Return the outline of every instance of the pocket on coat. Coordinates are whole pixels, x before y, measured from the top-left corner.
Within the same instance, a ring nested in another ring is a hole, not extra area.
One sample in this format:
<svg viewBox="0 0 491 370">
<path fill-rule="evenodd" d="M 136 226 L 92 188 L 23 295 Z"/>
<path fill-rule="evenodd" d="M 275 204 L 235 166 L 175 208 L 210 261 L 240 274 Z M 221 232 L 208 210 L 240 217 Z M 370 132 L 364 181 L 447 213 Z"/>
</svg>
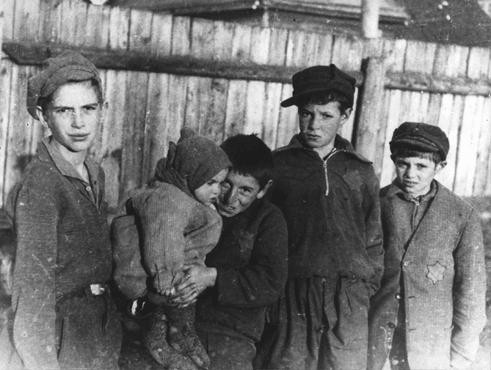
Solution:
<svg viewBox="0 0 491 370">
<path fill-rule="evenodd" d="M 341 277 L 338 283 L 338 287 L 335 297 L 335 304 L 337 312 L 337 321 L 333 331 L 335 335 L 343 346 L 366 346 L 368 338 L 368 319 L 369 293 L 365 282 L 360 279 L 352 279 Z"/>
</svg>

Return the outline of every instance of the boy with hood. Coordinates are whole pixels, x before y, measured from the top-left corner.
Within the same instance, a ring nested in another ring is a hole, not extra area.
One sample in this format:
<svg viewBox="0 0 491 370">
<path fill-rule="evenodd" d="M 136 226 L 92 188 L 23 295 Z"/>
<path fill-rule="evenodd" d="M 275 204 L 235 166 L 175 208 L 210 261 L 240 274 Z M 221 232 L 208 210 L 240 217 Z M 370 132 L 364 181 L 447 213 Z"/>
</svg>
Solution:
<svg viewBox="0 0 491 370">
<path fill-rule="evenodd" d="M 485 299 L 486 283 L 483 246 L 480 222 L 477 212 L 469 205 L 433 178 L 445 167 L 449 144 L 447 137 L 440 128 L 425 123 L 405 122 L 394 131 L 390 147 L 396 171 L 394 182 L 381 190 L 381 206 L 385 254 L 385 269 L 380 290 L 372 297 L 369 321 L 369 369 L 382 369 L 388 359 L 392 369 L 465 369 L 471 364 L 479 345 L 479 335 L 485 323 Z"/>
<path fill-rule="evenodd" d="M 162 365 L 169 365 L 173 369 L 181 369 L 208 368 L 209 359 L 196 334 L 194 327 L 195 306 L 192 304 L 177 306 L 172 301 L 176 286 L 185 278 L 184 266 L 191 264 L 204 264 L 205 257 L 215 246 L 218 241 L 222 226 L 222 221 L 214 206 L 220 192 L 220 185 L 227 175 L 230 162 L 224 151 L 211 140 L 197 135 L 190 129 L 183 129 L 177 145 L 171 142 L 167 156 L 158 162 L 155 177 L 146 188 L 140 190 L 130 199 L 128 204 L 136 218 L 143 237 L 142 254 L 142 261 L 151 281 L 146 297 L 152 304 L 156 306 L 150 317 L 148 330 L 144 335 L 144 342 L 152 357 Z"/>
</svg>

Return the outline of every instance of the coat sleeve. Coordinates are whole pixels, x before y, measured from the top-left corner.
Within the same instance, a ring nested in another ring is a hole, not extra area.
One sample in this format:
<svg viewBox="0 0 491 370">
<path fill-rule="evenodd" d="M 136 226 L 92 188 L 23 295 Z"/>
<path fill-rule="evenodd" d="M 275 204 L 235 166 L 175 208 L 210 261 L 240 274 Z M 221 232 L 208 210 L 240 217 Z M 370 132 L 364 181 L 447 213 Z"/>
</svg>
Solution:
<svg viewBox="0 0 491 370">
<path fill-rule="evenodd" d="M 462 233 L 461 238 L 454 252 L 455 270 L 453 298 L 454 298 L 453 329 L 451 343 L 451 365 L 455 368 L 464 368 L 470 365 L 477 351 L 479 344 L 479 335 L 485 324 L 485 301 L 486 281 L 484 255 L 481 226 L 476 212 L 472 211 Z"/>
<path fill-rule="evenodd" d="M 379 191 L 379 183 L 372 169 L 367 182 L 367 194 L 364 200 L 365 218 L 365 226 L 366 248 L 368 257 L 373 269 L 374 273 L 369 282 L 368 281 L 371 291 L 372 296 L 379 288 L 384 269 L 384 260 L 383 237 L 381 218 Z"/>
<path fill-rule="evenodd" d="M 246 308 L 266 306 L 275 302 L 281 295 L 286 281 L 288 261 L 288 254 L 286 222 L 280 212 L 276 211 L 267 215 L 261 224 L 254 241 L 251 257 L 248 264 L 240 268 L 217 268 L 217 276 L 216 285 L 218 302 L 223 305 Z"/>
<path fill-rule="evenodd" d="M 132 205 L 138 216 L 140 229 L 143 235 L 143 253 L 142 257 L 144 266 L 154 279 L 154 287 L 161 291 L 170 288 L 175 281 L 176 276 L 180 273 L 184 264 L 184 259 L 185 243 L 184 232 L 188 218 L 186 205 L 181 204 L 180 200 L 159 188 L 146 190 L 132 199 Z"/>
<path fill-rule="evenodd" d="M 20 190 L 16 200 L 15 213 L 15 224 L 17 236 L 17 248 L 13 282 L 13 291 L 12 302 L 15 315 L 13 331 L 14 343 L 17 350 L 27 369 L 59 369 L 57 356 L 56 321 L 55 272 L 57 257 L 57 225 L 59 216 L 57 202 L 54 195 L 53 186 L 44 175 L 26 182 Z"/>
</svg>

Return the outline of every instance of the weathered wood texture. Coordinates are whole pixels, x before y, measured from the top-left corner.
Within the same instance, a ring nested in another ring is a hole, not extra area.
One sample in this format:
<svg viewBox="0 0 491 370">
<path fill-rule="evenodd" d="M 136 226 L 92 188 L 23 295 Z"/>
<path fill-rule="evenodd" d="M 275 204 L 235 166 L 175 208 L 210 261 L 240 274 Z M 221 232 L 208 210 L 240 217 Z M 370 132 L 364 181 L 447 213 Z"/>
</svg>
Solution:
<svg viewBox="0 0 491 370">
<path fill-rule="evenodd" d="M 343 69 L 355 72 L 360 80 L 362 59 L 369 55 L 384 57 L 387 72 L 382 92 L 376 96 L 379 120 L 367 131 L 371 137 L 365 137 L 357 128 L 371 126 L 367 119 L 361 127 L 354 117 L 374 117 L 373 112 L 356 112 L 342 128 L 341 135 L 369 146 L 367 154 L 374 163 L 383 185 L 391 181 L 393 174 L 388 145 L 393 129 L 405 120 L 421 120 L 441 126 L 449 136 L 451 144 L 447 168 L 442 172 L 441 181 L 462 195 L 491 194 L 491 126 L 490 122 L 491 100 L 488 94 L 491 80 L 490 51 L 485 49 L 429 44 L 399 40 L 364 40 L 344 35 L 318 34 L 298 30 L 274 29 L 169 15 L 125 8 L 95 7 L 81 0 L 3 0 L 3 41 L 26 45 L 63 44 L 83 50 L 96 50 L 99 58 L 120 56 L 120 60 L 109 60 L 107 66 L 122 66 L 100 69 L 110 110 L 91 153 L 106 170 L 107 198 L 111 206 L 117 206 L 131 189 L 144 183 L 151 175 L 157 159 L 166 154 L 169 140 L 177 140 L 181 126 L 192 127 L 218 142 L 235 133 L 256 133 L 274 148 L 285 145 L 297 130 L 296 108 L 280 109 L 279 102 L 293 92 L 287 76 L 292 72 L 310 65 L 335 63 Z M 38 65 L 20 65 L 2 52 L 0 63 L 0 203 L 4 202 L 8 192 L 21 175 L 24 164 L 35 151 L 39 140 L 47 132 L 26 113 L 25 100 L 27 78 L 38 71 Z M 195 61 L 197 73 L 183 67 L 183 73 L 157 66 L 157 70 L 127 63 L 134 55 L 146 57 L 150 61 Z M 243 74 L 252 66 L 259 66 L 256 76 L 212 73 L 217 67 L 241 65 Z M 201 65 L 202 61 L 213 62 L 212 66 Z M 276 74 L 282 78 L 272 79 L 267 76 Z"/>
</svg>

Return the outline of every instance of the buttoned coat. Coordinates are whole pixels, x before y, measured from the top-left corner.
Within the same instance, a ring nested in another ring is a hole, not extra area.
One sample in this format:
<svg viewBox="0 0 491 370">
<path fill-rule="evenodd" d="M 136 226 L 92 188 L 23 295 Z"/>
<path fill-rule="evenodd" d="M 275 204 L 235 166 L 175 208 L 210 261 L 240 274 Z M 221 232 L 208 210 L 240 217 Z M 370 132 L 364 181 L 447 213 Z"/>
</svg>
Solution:
<svg viewBox="0 0 491 370">
<path fill-rule="evenodd" d="M 369 369 L 381 369 L 388 355 L 397 318 L 399 304 L 404 304 L 406 316 L 406 339 L 409 365 L 411 369 L 447 369 L 451 365 L 461 369 L 469 365 L 478 347 L 479 334 L 485 324 L 485 292 L 486 284 L 481 226 L 476 212 L 466 203 L 442 185 L 437 183 L 438 190 L 433 200 L 409 241 L 403 240 L 398 232 L 398 222 L 405 214 L 395 206 L 396 188 L 393 184 L 381 189 L 381 207 L 385 254 L 385 268 L 380 289 L 372 299 L 369 324 Z M 400 281 L 402 277 L 404 293 L 400 292 Z"/>
</svg>

